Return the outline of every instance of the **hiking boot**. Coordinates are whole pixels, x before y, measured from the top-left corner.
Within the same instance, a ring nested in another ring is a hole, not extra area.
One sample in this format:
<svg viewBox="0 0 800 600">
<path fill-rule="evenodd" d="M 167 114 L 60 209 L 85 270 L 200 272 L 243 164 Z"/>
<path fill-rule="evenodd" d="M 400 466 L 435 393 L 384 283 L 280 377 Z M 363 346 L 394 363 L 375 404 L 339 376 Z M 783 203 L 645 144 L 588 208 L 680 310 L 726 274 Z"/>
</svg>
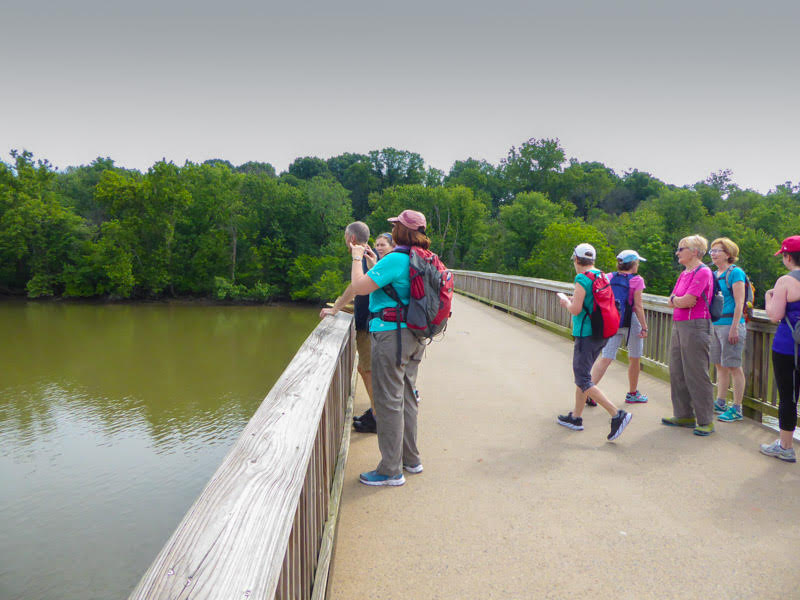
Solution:
<svg viewBox="0 0 800 600">
<path fill-rule="evenodd" d="M 423 465 L 420 463 L 414 466 L 403 464 L 403 469 L 408 472 L 412 474 L 417 474 L 423 472 Z"/>
<path fill-rule="evenodd" d="M 743 416 L 741 410 L 736 408 L 735 406 L 731 405 L 725 412 L 718 416 L 718 420 L 724 422 L 733 422 L 743 420 Z"/>
<path fill-rule="evenodd" d="M 693 433 L 699 436 L 707 436 L 711 435 L 714 431 L 714 422 L 704 425 L 698 425 L 694 428 Z"/>
<path fill-rule="evenodd" d="M 670 417 L 668 418 L 662 418 L 661 421 L 662 425 L 682 427 L 688 428 L 692 428 L 696 426 L 696 422 L 694 418 L 686 418 Z"/>
<path fill-rule="evenodd" d="M 627 393 L 625 398 L 625 402 L 630 404 L 639 403 L 648 403 L 648 397 L 642 394 L 637 390 L 633 393 Z"/>
<path fill-rule="evenodd" d="M 760 452 L 765 455 L 774 457 L 787 462 L 796 462 L 796 457 L 794 448 L 782 448 L 779 438 L 773 444 L 762 444 L 760 447 Z"/>
<path fill-rule="evenodd" d="M 573 417 L 572 412 L 570 412 L 566 415 L 559 415 L 557 418 L 557 423 L 572 430 L 577 431 L 581 431 L 584 429 L 581 417 Z"/>
<path fill-rule="evenodd" d="M 588 406 L 592 407 L 596 407 L 597 405 L 596 401 L 595 401 L 589 397 L 587 397 L 585 403 Z"/>
<path fill-rule="evenodd" d="M 400 486 L 405 483 L 405 479 L 403 473 L 393 476 L 381 475 L 375 470 L 360 474 L 359 479 L 360 483 L 371 486 Z"/>
<path fill-rule="evenodd" d="M 611 429 L 607 439 L 610 441 L 617 439 L 622 433 L 629 423 L 632 417 L 632 415 L 623 410 L 618 410 L 617 415 L 611 418 Z"/>
<path fill-rule="evenodd" d="M 717 399 L 714 403 L 714 412 L 717 414 L 721 414 L 725 412 L 727 408 L 727 404 L 725 400 Z"/>
<path fill-rule="evenodd" d="M 361 421 L 365 419 L 374 421 L 374 416 L 371 408 L 369 408 L 361 415 L 354 417 L 353 418 L 353 422 Z"/>
<path fill-rule="evenodd" d="M 356 432 L 363 433 L 377 433 L 377 427 L 376 423 L 374 419 L 370 421 L 365 420 L 363 421 L 354 421 L 353 427 Z"/>
</svg>

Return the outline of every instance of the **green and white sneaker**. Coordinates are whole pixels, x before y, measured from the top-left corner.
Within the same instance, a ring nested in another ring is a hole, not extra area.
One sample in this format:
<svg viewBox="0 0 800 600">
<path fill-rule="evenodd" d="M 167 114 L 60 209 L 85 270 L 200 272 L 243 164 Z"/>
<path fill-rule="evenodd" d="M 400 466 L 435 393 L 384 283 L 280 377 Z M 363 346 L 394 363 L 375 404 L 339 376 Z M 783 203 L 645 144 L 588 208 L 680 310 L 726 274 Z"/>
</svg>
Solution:
<svg viewBox="0 0 800 600">
<path fill-rule="evenodd" d="M 724 412 L 717 417 L 719 421 L 726 422 L 732 422 L 739 421 L 743 420 L 743 416 L 741 410 L 736 408 L 733 404 Z"/>
<path fill-rule="evenodd" d="M 771 444 L 761 444 L 760 449 L 761 453 L 770 456 L 774 457 L 787 462 L 796 462 L 796 457 L 794 448 L 789 448 L 787 449 L 782 447 L 778 438 L 776 441 Z"/>
</svg>

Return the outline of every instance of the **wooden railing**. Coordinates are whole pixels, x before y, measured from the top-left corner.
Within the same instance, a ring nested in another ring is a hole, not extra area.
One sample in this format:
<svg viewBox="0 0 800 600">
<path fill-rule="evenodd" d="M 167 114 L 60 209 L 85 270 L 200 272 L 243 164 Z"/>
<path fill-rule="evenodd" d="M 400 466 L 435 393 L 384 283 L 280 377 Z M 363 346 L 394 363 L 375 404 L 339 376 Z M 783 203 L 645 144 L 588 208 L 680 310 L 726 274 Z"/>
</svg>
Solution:
<svg viewBox="0 0 800 600">
<path fill-rule="evenodd" d="M 353 370 L 355 347 L 351 315 L 342 314 L 324 319 L 307 339 L 243 431 L 231 450 L 130 596 L 131 600 L 192 599 L 264 600 L 324 598 L 343 469 L 351 430 L 346 426 L 352 415 Z"/>
<path fill-rule="evenodd" d="M 571 315 L 561 307 L 556 294 L 560 292 L 571 294 L 575 284 L 541 279 L 468 271 L 454 271 L 456 290 L 464 294 L 517 315 L 563 335 L 571 335 Z M 762 414 L 775 416 L 777 412 L 777 394 L 772 375 L 770 356 L 771 345 L 776 326 L 768 320 L 763 310 L 756 310 L 754 316 L 749 320 L 743 367 L 747 381 L 744 404 L 755 411 L 752 416 L 759 419 Z M 667 306 L 668 298 L 643 293 L 643 303 L 649 331 L 644 343 L 642 362 L 643 369 L 658 376 L 669 378 L 669 353 L 672 324 L 672 310 Z M 620 350 L 620 355 L 626 359 L 626 351 Z"/>
</svg>

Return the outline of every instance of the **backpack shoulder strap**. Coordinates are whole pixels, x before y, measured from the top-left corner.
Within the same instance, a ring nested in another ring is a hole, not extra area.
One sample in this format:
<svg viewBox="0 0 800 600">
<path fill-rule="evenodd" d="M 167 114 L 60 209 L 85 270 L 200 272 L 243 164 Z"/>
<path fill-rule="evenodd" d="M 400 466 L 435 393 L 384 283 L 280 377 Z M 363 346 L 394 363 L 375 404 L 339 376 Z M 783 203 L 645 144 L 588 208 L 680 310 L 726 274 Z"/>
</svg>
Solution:
<svg viewBox="0 0 800 600">
<path fill-rule="evenodd" d="M 387 284 L 380 289 L 385 293 L 396 303 L 398 307 L 404 306 L 396 290 L 392 284 Z M 410 256 L 411 248 L 407 246 L 399 246 L 394 249 L 388 254 L 397 253 L 401 253 L 406 254 Z"/>
<path fill-rule="evenodd" d="M 800 281 L 800 271 L 796 270 L 791 270 L 793 271 L 789 271 L 788 276 L 789 276 L 799 281 Z"/>
</svg>

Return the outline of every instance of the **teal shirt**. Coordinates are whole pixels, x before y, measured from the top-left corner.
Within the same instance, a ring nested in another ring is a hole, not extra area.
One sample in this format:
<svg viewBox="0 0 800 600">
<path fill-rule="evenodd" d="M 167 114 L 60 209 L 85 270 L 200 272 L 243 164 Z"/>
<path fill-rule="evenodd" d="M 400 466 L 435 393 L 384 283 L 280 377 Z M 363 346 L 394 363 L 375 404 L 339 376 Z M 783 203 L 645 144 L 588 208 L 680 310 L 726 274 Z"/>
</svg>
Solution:
<svg viewBox="0 0 800 600">
<path fill-rule="evenodd" d="M 586 337 L 591 336 L 592 332 L 591 321 L 585 310 L 580 313 L 572 316 L 572 335 L 575 337 Z M 590 278 L 583 274 L 577 274 L 574 280 L 575 284 L 579 284 L 586 290 L 586 296 L 584 302 L 584 307 L 590 314 L 593 309 L 592 282 Z M 591 269 L 589 270 L 597 276 L 602 272 L 597 269 Z"/>
<path fill-rule="evenodd" d="M 735 282 L 746 282 L 745 272 L 739 267 L 731 266 L 729 271 L 716 271 L 715 276 L 717 277 L 724 301 L 723 306 L 723 314 L 733 313 L 735 309 L 735 301 L 733 294 L 732 287 Z M 732 317 L 722 317 L 713 325 L 732 325 Z M 745 323 L 744 315 L 742 316 L 740 322 Z M 730 288 L 727 286 L 730 282 Z M 726 275 L 728 280 L 726 283 Z"/>
<path fill-rule="evenodd" d="M 409 255 L 403 252 L 391 252 L 378 261 L 366 274 L 380 287 L 369 295 L 369 308 L 370 312 L 376 313 L 385 308 L 396 307 L 396 303 L 380 288 L 389 284 L 393 286 L 403 304 L 408 305 L 410 298 L 409 265 Z M 369 332 L 376 332 L 397 330 L 396 322 L 385 322 L 378 318 L 371 318 L 369 325 Z M 406 324 L 401 322 L 401 328 L 405 328 Z"/>
</svg>

